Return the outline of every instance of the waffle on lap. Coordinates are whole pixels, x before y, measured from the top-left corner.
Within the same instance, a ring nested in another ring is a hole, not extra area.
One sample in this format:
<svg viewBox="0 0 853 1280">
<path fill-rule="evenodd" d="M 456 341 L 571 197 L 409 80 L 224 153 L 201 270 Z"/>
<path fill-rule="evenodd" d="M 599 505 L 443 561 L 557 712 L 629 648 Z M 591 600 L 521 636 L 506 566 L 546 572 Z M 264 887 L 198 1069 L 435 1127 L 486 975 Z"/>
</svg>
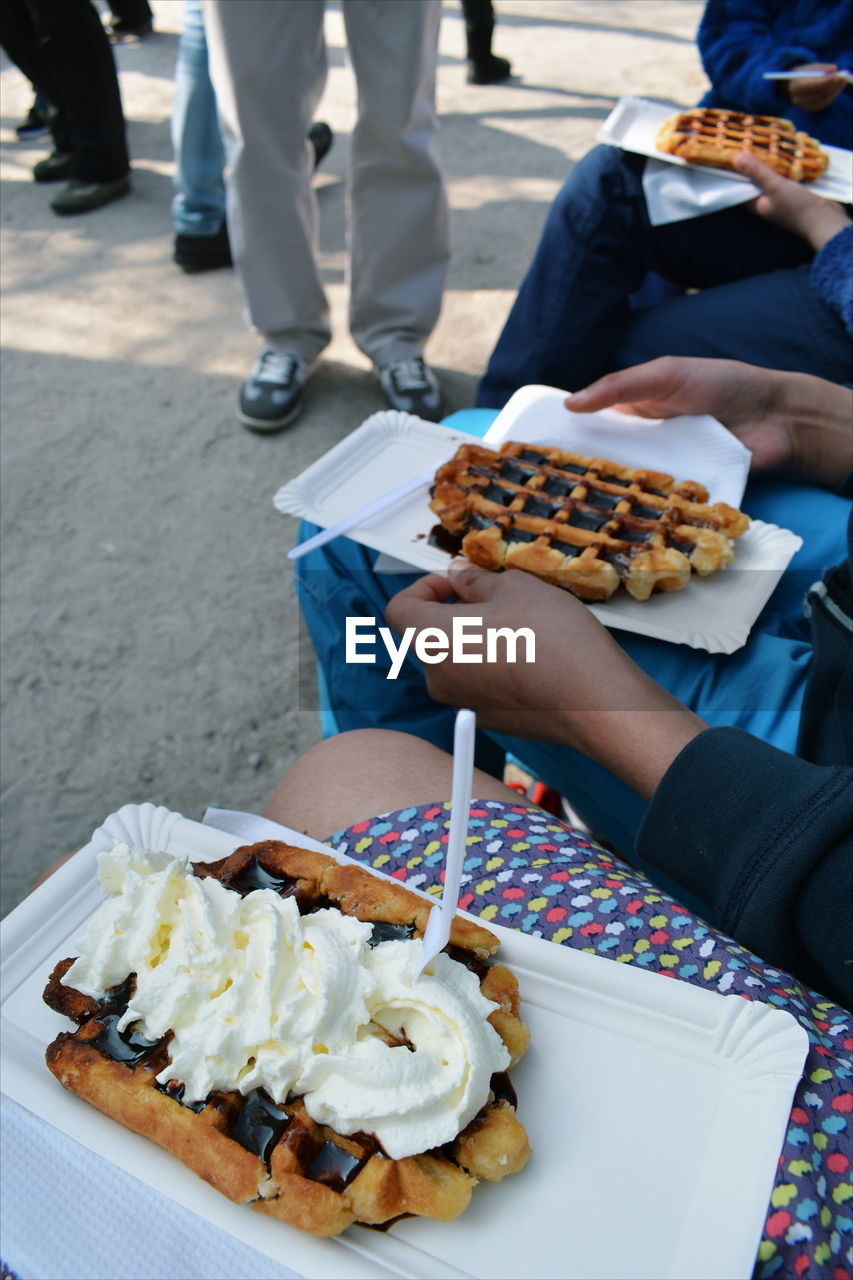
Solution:
<svg viewBox="0 0 853 1280">
<path fill-rule="evenodd" d="M 804 132 L 796 130 L 790 121 L 778 117 L 755 115 L 724 109 L 696 107 L 668 118 L 657 133 L 656 144 L 661 151 L 678 156 L 692 164 L 733 169 L 734 158 L 741 153 L 752 154 L 779 175 L 805 183 L 819 178 L 828 166 L 828 157 L 817 141 Z"/>
<path fill-rule="evenodd" d="M 299 1096 L 276 1104 L 265 1090 L 213 1092 L 200 1102 L 184 1104 L 182 1083 L 155 1079 L 169 1065 L 169 1035 L 158 1041 L 146 1041 L 130 1027 L 120 1032 L 117 1025 L 133 993 L 134 974 L 99 1001 L 63 983 L 72 959 L 57 964 L 43 993 L 47 1005 L 78 1023 L 77 1031 L 60 1033 L 47 1049 L 47 1066 L 63 1085 L 112 1118 L 163 1147 L 228 1198 L 319 1236 L 336 1235 L 354 1222 L 377 1226 L 407 1215 L 450 1221 L 466 1208 L 478 1179 L 496 1181 L 522 1168 L 530 1153 L 525 1131 L 515 1115 L 515 1096 L 505 1072 L 492 1078 L 489 1100 L 453 1142 L 438 1149 L 392 1160 L 370 1134 L 342 1135 L 310 1118 Z M 241 848 L 217 863 L 192 865 L 197 877 L 212 876 L 242 896 L 262 887 L 296 899 L 300 916 L 329 906 L 374 925 L 375 942 L 422 936 L 432 906 L 393 881 L 319 853 L 268 841 Z M 526 1051 L 529 1035 L 519 1016 L 519 986 L 507 967 L 490 962 L 499 944 L 496 936 L 475 922 L 455 916 L 447 952 L 477 974 L 482 994 L 498 1006 L 488 1018 L 509 1052 L 512 1066 Z M 375 1023 L 370 1031 L 392 1045 L 406 1043 Z"/>
<path fill-rule="evenodd" d="M 733 560 L 732 542 L 748 528 L 749 517 L 724 503 L 707 504 L 707 489 L 691 480 L 678 483 L 666 473 L 628 468 L 614 462 L 562 450 L 507 442 L 498 453 L 484 447 L 466 444 L 436 473 L 431 505 L 445 529 L 459 541 L 459 551 L 474 564 L 490 570 L 524 569 L 589 601 L 607 600 L 622 583 L 635 600 L 646 600 L 654 590 L 670 591 L 685 587 L 693 571 L 704 577 Z"/>
</svg>

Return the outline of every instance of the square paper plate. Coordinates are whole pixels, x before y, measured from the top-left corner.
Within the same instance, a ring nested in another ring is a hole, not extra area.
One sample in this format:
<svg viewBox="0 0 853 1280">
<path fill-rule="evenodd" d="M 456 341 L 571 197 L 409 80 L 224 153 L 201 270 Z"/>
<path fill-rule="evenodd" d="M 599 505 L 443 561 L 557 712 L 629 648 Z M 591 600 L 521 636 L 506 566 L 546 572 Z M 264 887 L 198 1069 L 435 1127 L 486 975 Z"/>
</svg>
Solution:
<svg viewBox="0 0 853 1280">
<path fill-rule="evenodd" d="M 327 527 L 418 473 L 433 470 L 451 457 L 462 442 L 480 445 L 509 437 L 543 445 L 557 437 L 563 447 L 640 466 L 659 467 L 675 475 L 673 456 L 689 465 L 677 478 L 706 482 L 713 500 L 739 501 L 746 475 L 743 447 L 714 420 L 677 418 L 658 424 L 607 411 L 588 415 L 573 415 L 561 405 L 566 393 L 551 388 L 531 387 L 518 391 L 495 421 L 485 441 L 396 411 L 378 412 L 277 492 L 273 501 L 278 510 Z M 608 602 L 591 608 L 606 626 L 714 652 L 732 653 L 744 644 L 754 622 L 802 540 L 776 525 L 756 521 L 737 542 L 735 565 L 704 580 L 693 579 L 682 591 L 655 594 L 649 601 L 637 602 L 621 589 Z M 428 483 L 348 532 L 347 536 L 392 558 L 398 570 L 446 571 L 450 556 L 427 541 L 438 520 L 429 508 Z"/>
<path fill-rule="evenodd" d="M 707 172 L 710 167 L 694 165 L 677 156 L 660 151 L 656 146 L 655 137 L 660 126 L 679 109 L 637 97 L 622 97 L 596 135 L 600 141 L 659 160 Z M 816 180 L 807 184 L 808 189 L 829 199 L 846 203 L 853 201 L 853 153 L 845 149 L 821 143 L 821 147 L 829 157 L 829 164 L 825 172 Z M 750 180 L 733 171 L 713 168 L 724 179 L 745 183 Z"/>
<path fill-rule="evenodd" d="M 518 975 L 532 1047 L 513 1073 L 521 1118 L 530 1136 L 533 1155 L 525 1171 L 500 1184 L 478 1186 L 469 1209 L 453 1223 L 404 1220 L 385 1233 L 354 1228 L 327 1242 L 230 1203 L 159 1148 L 108 1120 L 60 1087 L 43 1063 L 46 1043 L 70 1024 L 41 1003 L 41 992 L 54 962 L 74 952 L 74 942 L 101 896 L 95 876 L 96 852 L 119 838 L 208 861 L 226 855 L 241 840 L 149 804 L 126 806 L 101 826 L 92 841 L 12 913 L 2 924 L 3 967 L 2 1054 L 4 1092 L 79 1142 L 259 1251 L 312 1278 L 443 1277 L 513 1280 L 517 1277 L 625 1280 L 749 1277 L 753 1266 L 792 1100 L 807 1052 L 807 1036 L 789 1014 L 491 925 L 501 942 L 500 956 Z M 43 1197 L 48 1221 L 51 1186 L 48 1178 Z M 300 842 L 332 852 L 297 835 Z"/>
</svg>

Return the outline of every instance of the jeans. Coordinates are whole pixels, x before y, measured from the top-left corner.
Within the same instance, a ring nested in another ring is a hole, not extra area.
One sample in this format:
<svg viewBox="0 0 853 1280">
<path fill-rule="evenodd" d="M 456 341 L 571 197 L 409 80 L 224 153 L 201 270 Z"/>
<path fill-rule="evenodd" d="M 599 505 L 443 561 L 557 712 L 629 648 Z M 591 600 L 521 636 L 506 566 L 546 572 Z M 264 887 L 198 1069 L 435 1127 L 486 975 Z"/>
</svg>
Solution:
<svg viewBox="0 0 853 1280">
<path fill-rule="evenodd" d="M 810 284 L 811 249 L 806 242 L 741 207 L 657 227 L 650 225 L 642 184 L 644 158 L 605 145 L 595 148 L 577 164 L 552 205 L 538 248 L 478 388 L 477 405 L 499 409 L 520 386 L 543 383 L 573 392 L 606 373 L 664 355 L 687 355 L 736 359 L 765 367 L 806 372 L 840 383 L 849 382 L 853 343 L 840 318 Z M 651 271 L 677 287 L 700 291 L 637 308 L 630 301 Z"/>
<path fill-rule="evenodd" d="M 173 227 L 176 234 L 194 236 L 211 236 L 217 233 L 226 218 L 226 198 L 224 176 L 225 154 L 217 116 L 216 100 L 208 69 L 208 54 L 200 0 L 185 0 L 184 24 L 178 47 L 171 128 L 175 165 L 175 194 L 172 204 Z"/>
<path fill-rule="evenodd" d="M 787 752 L 795 753 L 803 695 L 812 652 L 808 625 L 802 613 L 802 599 L 812 582 L 846 555 L 845 528 L 850 501 L 825 491 L 769 479 L 750 484 L 742 505 L 754 518 L 782 524 L 804 537 L 804 546 L 793 559 L 754 626 L 746 645 L 731 655 L 714 654 L 621 631 L 611 633 L 631 657 L 666 689 L 711 725 L 739 727 Z M 421 574 L 375 573 L 376 553 L 342 536 L 296 561 L 297 592 L 338 729 L 391 728 L 415 734 L 451 752 L 454 710 L 430 700 L 420 664 L 409 653 L 396 680 L 386 678 L 389 663 L 382 644 L 376 644 L 376 665 L 346 663 L 343 633 L 347 616 L 375 617 L 380 625 L 388 600 Z M 535 776 L 562 793 L 596 831 L 629 859 L 646 803 L 616 777 L 568 747 L 489 733 L 483 735 L 520 760 Z M 302 541 L 317 530 L 306 523 L 299 534 Z"/>
</svg>

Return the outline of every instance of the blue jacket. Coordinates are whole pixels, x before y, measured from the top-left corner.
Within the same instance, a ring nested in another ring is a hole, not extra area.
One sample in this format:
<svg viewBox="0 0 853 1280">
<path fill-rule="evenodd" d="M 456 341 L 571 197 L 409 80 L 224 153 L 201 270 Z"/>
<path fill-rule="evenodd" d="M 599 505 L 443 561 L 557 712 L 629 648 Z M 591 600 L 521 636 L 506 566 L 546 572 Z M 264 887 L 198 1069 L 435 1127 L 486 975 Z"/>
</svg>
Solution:
<svg viewBox="0 0 853 1280">
<path fill-rule="evenodd" d="M 834 63 L 840 68 L 853 70 L 853 0 L 708 0 L 697 37 L 699 51 L 712 87 L 701 101 L 705 105 L 786 117 L 796 126 L 823 142 L 847 148 L 853 147 L 853 86 L 848 85 L 827 109 L 814 113 L 793 107 L 779 82 L 763 80 L 763 72 L 783 70 L 810 62 Z"/>
</svg>

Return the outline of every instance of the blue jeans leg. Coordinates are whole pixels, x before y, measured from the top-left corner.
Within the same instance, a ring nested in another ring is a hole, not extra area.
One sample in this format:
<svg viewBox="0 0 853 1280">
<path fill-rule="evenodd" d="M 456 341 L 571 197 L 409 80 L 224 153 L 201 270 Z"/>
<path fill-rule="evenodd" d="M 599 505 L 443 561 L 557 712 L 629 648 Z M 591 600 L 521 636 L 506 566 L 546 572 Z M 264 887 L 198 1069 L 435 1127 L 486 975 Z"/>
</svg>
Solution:
<svg viewBox="0 0 853 1280">
<path fill-rule="evenodd" d="M 479 407 L 501 407 L 520 386 L 542 383 L 574 391 L 612 369 L 632 362 L 620 352 L 626 334 L 645 317 L 659 320 L 643 350 L 642 359 L 673 353 L 729 357 L 770 364 L 750 353 L 754 346 L 771 354 L 795 326 L 806 329 L 800 347 L 819 352 L 824 340 L 824 323 L 812 334 L 803 307 L 769 305 L 750 323 L 749 308 L 754 299 L 761 301 L 761 285 L 741 296 L 737 282 L 802 267 L 813 256 L 804 241 L 739 207 L 659 227 L 650 225 L 642 184 L 644 159 L 607 146 L 596 147 L 575 166 L 553 204 L 538 247 L 477 392 Z M 660 302 L 638 311 L 630 303 L 650 271 L 682 289 L 715 290 L 723 284 L 732 288 L 720 297 L 713 325 L 695 323 L 690 329 L 690 346 L 680 345 L 680 316 L 695 302 L 693 297 Z M 841 328 L 830 312 L 830 330 Z M 744 347 L 744 333 L 753 339 Z"/>
<path fill-rule="evenodd" d="M 225 220 L 225 154 L 218 121 L 215 95 L 208 71 L 208 56 L 200 0 L 186 0 L 184 11 L 184 27 L 179 41 L 176 65 L 171 131 L 176 170 L 174 182 L 176 192 L 172 204 L 173 227 L 176 234 L 195 236 L 211 236 L 217 233 Z"/>
</svg>

